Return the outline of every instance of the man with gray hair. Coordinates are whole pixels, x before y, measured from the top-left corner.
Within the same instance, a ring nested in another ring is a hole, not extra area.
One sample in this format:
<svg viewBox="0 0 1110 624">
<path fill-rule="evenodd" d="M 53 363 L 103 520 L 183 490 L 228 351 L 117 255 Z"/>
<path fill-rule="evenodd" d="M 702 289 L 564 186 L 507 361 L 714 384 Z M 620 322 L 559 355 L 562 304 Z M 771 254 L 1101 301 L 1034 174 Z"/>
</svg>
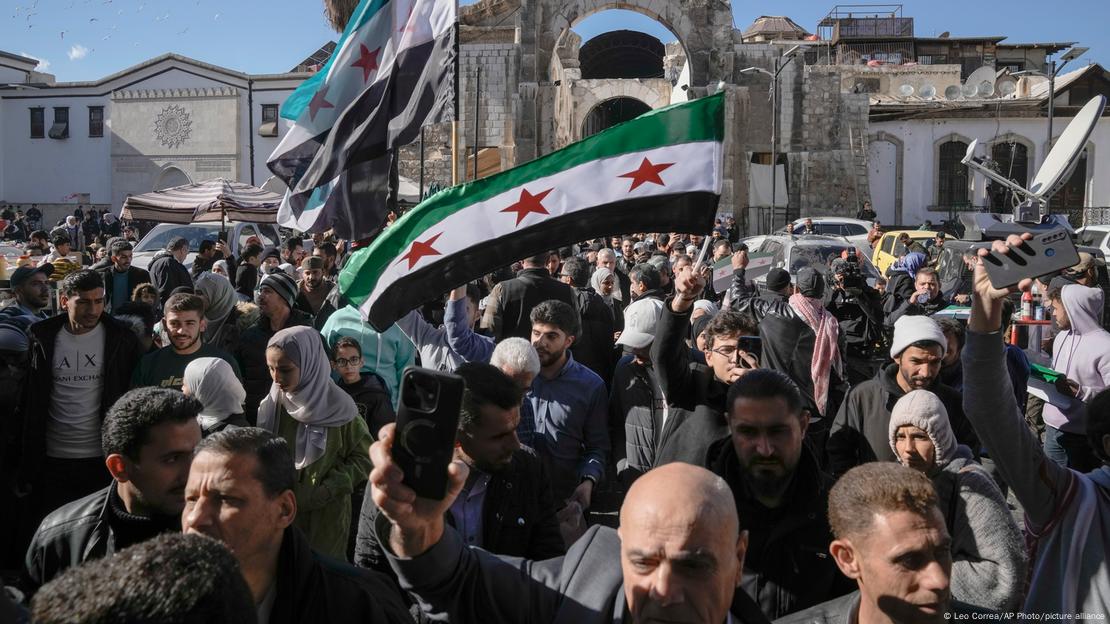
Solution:
<svg viewBox="0 0 1110 624">
<path fill-rule="evenodd" d="M 541 367 L 539 358 L 535 349 L 528 341 L 522 338 L 506 338 L 495 347 L 489 361 L 491 365 L 495 366 L 512 379 L 525 395 L 521 408 L 517 436 L 521 444 L 532 447 L 534 442 L 535 422 L 531 401 L 527 397 L 533 382 Z"/>
</svg>

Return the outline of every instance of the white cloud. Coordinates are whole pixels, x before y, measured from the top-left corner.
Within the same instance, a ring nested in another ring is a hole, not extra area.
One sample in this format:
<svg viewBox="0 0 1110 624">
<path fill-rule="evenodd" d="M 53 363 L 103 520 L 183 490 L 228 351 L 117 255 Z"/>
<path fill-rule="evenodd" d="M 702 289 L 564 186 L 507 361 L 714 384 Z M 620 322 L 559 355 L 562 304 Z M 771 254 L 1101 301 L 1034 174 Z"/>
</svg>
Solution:
<svg viewBox="0 0 1110 624">
<path fill-rule="evenodd" d="M 82 59 L 86 57 L 89 51 L 86 47 L 80 44 L 76 44 L 70 47 L 68 54 L 68 58 L 72 61 Z"/>
<path fill-rule="evenodd" d="M 30 59 L 38 61 L 38 65 L 35 69 L 35 71 L 42 72 L 46 72 L 50 69 L 51 65 L 49 61 L 32 55 L 25 52 L 20 52 L 20 55 Z"/>
</svg>

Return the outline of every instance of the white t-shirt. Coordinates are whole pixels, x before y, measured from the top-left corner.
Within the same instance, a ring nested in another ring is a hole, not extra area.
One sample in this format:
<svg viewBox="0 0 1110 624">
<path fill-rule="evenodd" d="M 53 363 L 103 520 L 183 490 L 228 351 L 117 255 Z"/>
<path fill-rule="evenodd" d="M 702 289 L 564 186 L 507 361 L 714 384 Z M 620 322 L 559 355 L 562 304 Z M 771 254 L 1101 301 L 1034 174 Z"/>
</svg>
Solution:
<svg viewBox="0 0 1110 624">
<path fill-rule="evenodd" d="M 64 328 L 57 334 L 53 358 L 53 387 L 46 429 L 47 455 L 56 458 L 70 459 L 98 457 L 102 455 L 100 408 L 103 386 L 103 365 L 105 346 L 105 331 L 102 324 L 98 324 L 94 330 L 76 336 Z"/>
</svg>

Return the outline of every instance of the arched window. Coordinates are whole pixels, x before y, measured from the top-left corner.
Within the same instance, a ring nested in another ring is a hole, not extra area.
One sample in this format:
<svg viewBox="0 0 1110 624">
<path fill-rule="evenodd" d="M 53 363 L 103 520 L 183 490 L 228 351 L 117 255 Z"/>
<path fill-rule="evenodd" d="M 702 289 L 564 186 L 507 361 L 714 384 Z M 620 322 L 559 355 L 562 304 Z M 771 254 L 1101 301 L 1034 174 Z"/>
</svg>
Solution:
<svg viewBox="0 0 1110 624">
<path fill-rule="evenodd" d="M 612 126 L 632 119 L 651 110 L 651 107 L 640 100 L 628 97 L 617 97 L 601 103 L 591 110 L 584 121 L 583 138 L 593 135 Z"/>
<path fill-rule="evenodd" d="M 954 207 L 963 208 L 969 205 L 968 173 L 967 168 L 961 161 L 967 151 L 968 143 L 957 139 L 948 141 L 939 145 L 937 164 L 938 169 L 937 182 L 937 208 L 948 210 Z"/>
<path fill-rule="evenodd" d="M 1015 141 L 1003 141 L 992 146 L 991 151 L 992 168 L 1002 176 L 1017 183 L 1023 187 L 1027 187 L 1028 179 L 1028 149 L 1026 145 Z M 1007 213 L 1013 210 L 1013 192 L 1009 189 L 994 183 L 988 183 L 988 195 L 992 211 L 998 213 Z"/>
</svg>

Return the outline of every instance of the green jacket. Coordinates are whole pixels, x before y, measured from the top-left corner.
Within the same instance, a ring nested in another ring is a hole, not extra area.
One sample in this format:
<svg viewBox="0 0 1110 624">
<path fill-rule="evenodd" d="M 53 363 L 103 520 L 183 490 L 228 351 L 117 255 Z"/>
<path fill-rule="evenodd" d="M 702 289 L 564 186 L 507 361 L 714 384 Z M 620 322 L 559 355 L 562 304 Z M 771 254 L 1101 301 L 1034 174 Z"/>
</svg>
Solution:
<svg viewBox="0 0 1110 624">
<path fill-rule="evenodd" d="M 320 459 L 298 471 L 294 491 L 297 503 L 297 514 L 293 524 L 304 532 L 314 550 L 340 560 L 348 561 L 347 552 L 348 536 L 351 520 L 351 497 L 356 487 L 362 488 L 372 467 L 367 450 L 373 441 L 365 421 L 357 415 L 345 425 L 329 430 L 325 453 Z M 295 449 L 297 424 L 279 403 L 279 422 L 278 433 Z"/>
</svg>

